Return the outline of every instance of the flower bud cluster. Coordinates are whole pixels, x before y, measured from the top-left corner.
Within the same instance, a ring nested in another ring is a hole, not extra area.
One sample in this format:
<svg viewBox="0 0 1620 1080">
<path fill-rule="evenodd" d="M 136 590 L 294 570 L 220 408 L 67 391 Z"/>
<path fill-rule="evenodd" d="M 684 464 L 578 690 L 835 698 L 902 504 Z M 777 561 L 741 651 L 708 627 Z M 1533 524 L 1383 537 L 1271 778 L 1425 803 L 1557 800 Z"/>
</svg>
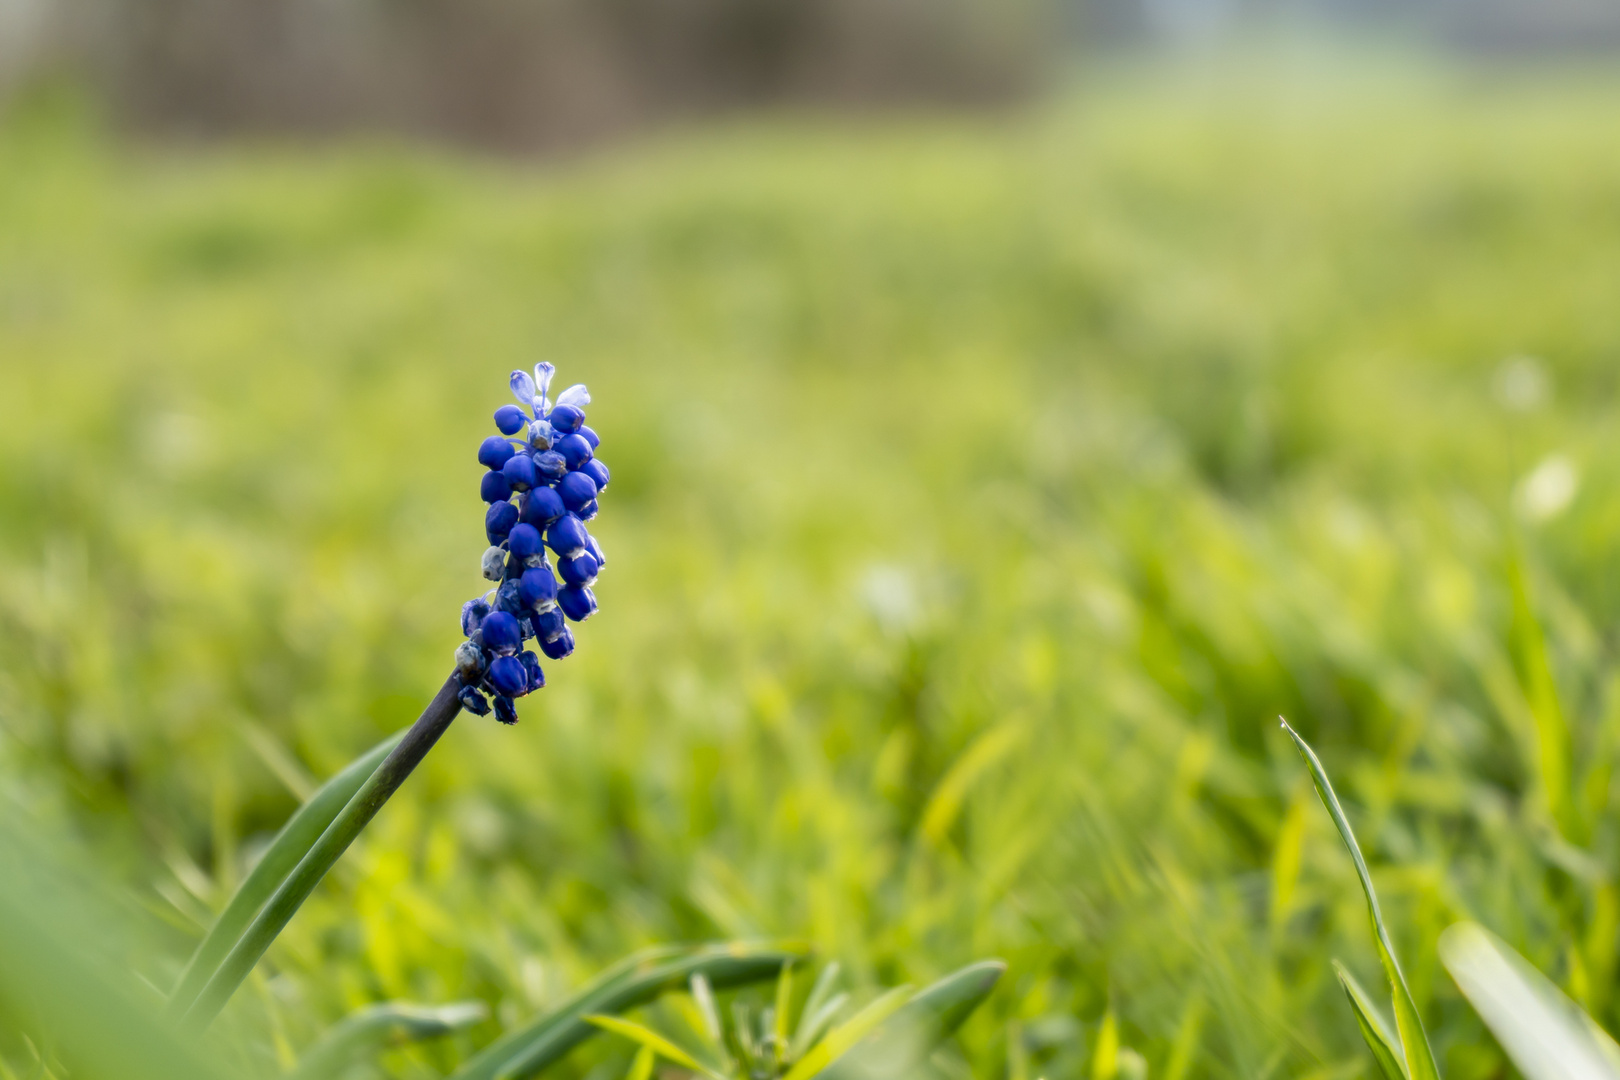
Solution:
<svg viewBox="0 0 1620 1080">
<path fill-rule="evenodd" d="M 509 724 L 517 721 L 514 699 L 544 687 L 544 675 L 535 653 L 523 647 L 532 638 L 549 659 L 561 659 L 574 651 L 575 639 L 565 620 L 581 623 L 598 609 L 592 586 L 606 561 L 601 547 L 585 527 L 598 513 L 598 498 L 609 482 L 609 470 L 595 455 L 600 439 L 584 422 L 590 395 L 583 384 L 561 391 L 554 405 L 547 396 L 554 366 L 543 362 L 533 372 L 513 371 L 509 385 L 523 408 L 507 405 L 495 410 L 494 421 L 501 434 L 483 440 L 477 458 L 486 468 L 479 490 L 488 507 L 484 524 L 489 545 L 482 558 L 482 573 L 496 588 L 462 606 L 462 629 L 468 640 L 456 651 L 463 706 L 479 716 L 491 712 L 485 693 L 493 698 L 496 719 Z"/>
</svg>

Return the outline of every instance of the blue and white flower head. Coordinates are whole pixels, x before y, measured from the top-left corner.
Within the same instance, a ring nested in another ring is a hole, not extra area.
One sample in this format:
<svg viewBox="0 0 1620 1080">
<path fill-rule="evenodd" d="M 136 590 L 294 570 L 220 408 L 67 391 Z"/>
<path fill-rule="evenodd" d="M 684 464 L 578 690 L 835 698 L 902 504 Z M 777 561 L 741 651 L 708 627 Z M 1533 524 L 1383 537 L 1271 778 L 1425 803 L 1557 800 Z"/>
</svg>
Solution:
<svg viewBox="0 0 1620 1080">
<path fill-rule="evenodd" d="M 529 372 L 512 371 L 509 385 L 521 408 L 508 405 L 498 408 L 493 416 L 500 434 L 483 440 L 477 458 L 486 468 L 480 484 L 481 497 L 489 504 L 484 524 L 490 545 L 481 558 L 482 575 L 497 587 L 462 607 L 462 629 L 468 639 L 456 652 L 463 706 L 480 716 L 492 711 L 485 694 L 492 696 L 497 720 L 516 723 L 515 699 L 545 686 L 538 658 L 523 645 L 532 638 L 549 659 L 561 659 L 573 652 L 575 641 L 566 621 L 582 622 L 598 609 L 592 586 L 606 561 L 601 546 L 584 526 L 598 514 L 598 498 L 608 485 L 609 470 L 594 454 L 601 440 L 584 422 L 590 395 L 583 383 L 567 387 L 553 404 L 548 397 L 554 366 L 543 362 Z M 546 549 L 557 559 L 555 572 Z"/>
</svg>

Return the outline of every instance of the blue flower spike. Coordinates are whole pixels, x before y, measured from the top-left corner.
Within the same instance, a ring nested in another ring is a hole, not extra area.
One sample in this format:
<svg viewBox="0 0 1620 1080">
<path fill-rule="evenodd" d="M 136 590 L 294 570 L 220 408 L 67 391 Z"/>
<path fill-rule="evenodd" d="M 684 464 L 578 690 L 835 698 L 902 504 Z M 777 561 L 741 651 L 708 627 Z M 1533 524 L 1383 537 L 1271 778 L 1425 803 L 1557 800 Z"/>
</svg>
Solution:
<svg viewBox="0 0 1620 1080">
<path fill-rule="evenodd" d="M 526 427 L 530 423 L 522 410 L 512 405 L 503 405 L 495 411 L 493 418 L 499 431 L 506 436 L 513 436 Z"/>
<path fill-rule="evenodd" d="M 610 476 L 595 455 L 602 439 L 584 423 L 591 396 L 583 384 L 571 385 L 550 399 L 554 365 L 540 362 L 532 372 L 512 371 L 508 382 L 517 405 L 501 405 L 492 415 L 499 434 L 483 439 L 476 457 L 485 470 L 480 479 L 480 499 L 487 504 L 484 527 L 489 545 L 481 560 L 482 576 L 495 587 L 462 607 L 461 627 L 466 640 L 455 653 L 462 706 L 478 716 L 493 714 L 504 725 L 517 722 L 516 700 L 543 688 L 547 682 L 538 657 L 528 644 L 553 661 L 572 654 L 577 643 L 567 622 L 582 622 L 598 609 L 593 587 L 607 559 L 583 523 L 595 519 Z"/>
</svg>

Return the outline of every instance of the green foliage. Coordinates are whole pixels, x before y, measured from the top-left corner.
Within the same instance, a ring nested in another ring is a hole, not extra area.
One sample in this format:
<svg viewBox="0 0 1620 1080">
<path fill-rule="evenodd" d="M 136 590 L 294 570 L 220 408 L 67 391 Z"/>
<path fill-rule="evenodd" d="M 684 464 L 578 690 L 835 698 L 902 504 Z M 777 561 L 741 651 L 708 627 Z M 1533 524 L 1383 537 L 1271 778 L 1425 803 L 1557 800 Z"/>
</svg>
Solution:
<svg viewBox="0 0 1620 1080">
<path fill-rule="evenodd" d="M 1335 971 L 1345 991 L 1363 1038 L 1386 1080 L 1406 1080 L 1408 1074 L 1404 1062 L 1404 1052 L 1399 1038 L 1390 1028 L 1378 1006 L 1350 972 L 1335 960 Z"/>
<path fill-rule="evenodd" d="M 1282 725 L 1307 765 L 1318 794 L 1351 857 L 1365 899 L 1379 959 L 1391 989 L 1398 1042 L 1389 1039 L 1387 1027 L 1352 977 L 1335 962 L 1335 970 L 1351 999 L 1364 1040 L 1387 1073 L 1386 1057 L 1398 1045 L 1402 1054 L 1401 1075 L 1408 1080 L 1440 1080 L 1425 1028 L 1396 956 L 1364 857 L 1324 768 L 1311 747 L 1284 721 Z"/>
<path fill-rule="evenodd" d="M 445 1036 L 487 1018 L 487 1009 L 482 1002 L 469 1002 L 433 1007 L 400 1002 L 390 1002 L 361 1009 L 334 1026 L 302 1055 L 290 1080 L 322 1080 L 339 1075 L 357 1062 L 371 1060 L 377 1049 L 391 1043 L 398 1044 Z"/>
<path fill-rule="evenodd" d="M 388 737 L 333 776 L 291 816 L 239 886 L 192 955 L 168 1001 L 168 1011 L 175 1016 L 184 1015 L 259 910 L 312 847 L 334 819 L 403 736 L 404 732 Z"/>
<path fill-rule="evenodd" d="M 1493 928 L 1603 1024 L 1615 1024 L 1620 898 L 1612 776 L 1620 741 L 1616 480 L 1620 147 L 1609 137 L 1620 86 L 1604 75 L 1459 72 L 1301 64 L 1280 89 L 1260 59 L 1238 72 L 1126 72 L 1022 117 L 876 120 L 854 131 L 806 119 L 737 123 L 557 165 L 498 164 L 398 146 L 119 146 L 83 124 L 33 122 L 0 130 L 0 771 L 7 816 L 88 857 L 130 898 L 135 931 L 117 961 L 165 990 L 274 835 L 319 783 L 419 713 L 449 666 L 459 604 L 479 589 L 475 447 L 510 368 L 550 358 L 590 386 L 614 477 L 601 612 L 516 729 L 459 721 L 293 918 L 213 1028 L 233 1076 L 278 1073 L 354 1010 L 383 1001 L 484 1001 L 489 1021 L 382 1054 L 385 1076 L 444 1076 L 558 1007 L 613 959 L 655 942 L 803 937 L 841 964 L 864 1001 L 881 985 L 923 984 L 982 955 L 1008 959 L 1003 988 L 960 1029 L 962 1055 L 978 1077 L 1126 1075 L 1113 1039 L 1174 1080 L 1330 1075 L 1367 1063 L 1330 957 L 1372 985 L 1379 963 L 1357 884 L 1272 717 L 1286 713 L 1334 767 L 1416 1007 L 1448 1080 L 1481 1080 L 1507 1065 L 1433 959 L 1440 929 L 1464 915 Z M 550 1065 L 558 1076 L 625 1075 L 633 1047 L 599 1037 Z M 33 1062 L 8 998 L 0 1057 Z"/>
<path fill-rule="evenodd" d="M 1613 1080 L 1620 1075 L 1620 1046 L 1587 1015 L 1513 950 L 1477 924 L 1460 923 L 1446 930 L 1439 943 L 1446 967 L 1508 1053 L 1521 1074 L 1531 1080 Z"/>
<path fill-rule="evenodd" d="M 610 968 L 549 1012 L 487 1046 L 458 1069 L 451 1080 L 520 1080 L 543 1071 L 596 1031 L 595 1019 L 603 1013 L 630 1010 L 695 980 L 707 986 L 730 987 L 767 979 L 806 954 L 802 946 L 757 946 L 736 943 L 696 949 L 666 948 L 645 951 Z"/>
<path fill-rule="evenodd" d="M 743 1001 L 734 1004 L 729 1024 L 717 1008 L 707 979 L 701 974 L 693 975 L 686 1019 L 704 1048 L 690 1051 L 678 1039 L 625 1017 L 595 1014 L 585 1017 L 590 1023 L 634 1041 L 640 1047 L 628 1074 L 632 1077 L 647 1070 L 647 1054 L 716 1080 L 813 1080 L 877 1080 L 916 1076 L 936 1050 L 987 997 L 1006 968 L 1001 962 L 985 961 L 961 969 L 913 995 L 907 987 L 891 988 L 841 1023 L 827 1028 L 829 994 L 838 965 L 827 965 L 794 1020 L 791 965 L 782 965 L 772 1004 L 755 1013 Z"/>
</svg>

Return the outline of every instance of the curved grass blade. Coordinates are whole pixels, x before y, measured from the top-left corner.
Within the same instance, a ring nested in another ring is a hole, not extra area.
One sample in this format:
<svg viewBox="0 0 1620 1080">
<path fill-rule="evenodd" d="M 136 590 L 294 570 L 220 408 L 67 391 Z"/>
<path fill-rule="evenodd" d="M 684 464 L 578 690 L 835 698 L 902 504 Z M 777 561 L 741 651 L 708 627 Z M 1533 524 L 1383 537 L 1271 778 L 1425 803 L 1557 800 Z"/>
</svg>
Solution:
<svg viewBox="0 0 1620 1080">
<path fill-rule="evenodd" d="M 1511 639 L 1524 687 L 1524 691 L 1533 726 L 1536 768 L 1541 791 L 1557 829 L 1566 840 L 1580 844 L 1586 837 L 1571 793 L 1571 739 L 1569 725 L 1563 712 L 1542 628 L 1531 603 L 1530 588 L 1523 559 L 1515 545 L 1508 562 L 1508 580 L 1512 605 Z"/>
<path fill-rule="evenodd" d="M 450 1080 L 519 1080 L 536 1074 L 599 1030 L 584 1019 L 586 1014 L 613 1014 L 644 1004 L 669 991 L 684 988 L 694 975 L 701 974 L 712 987 L 719 989 L 761 981 L 777 976 L 783 964 L 808 957 L 809 949 L 799 944 L 750 945 L 737 943 L 693 949 L 669 948 L 654 950 L 625 959 L 576 993 L 563 1005 L 521 1029 L 507 1034 L 463 1064 Z"/>
<path fill-rule="evenodd" d="M 643 1025 L 623 1018 L 592 1013 L 582 1017 L 585 1021 L 601 1029 L 615 1033 L 635 1041 L 643 1048 L 652 1050 L 655 1054 L 695 1072 L 708 1076 L 716 1080 L 726 1080 L 722 1075 L 703 1065 L 690 1053 L 662 1035 Z"/>
<path fill-rule="evenodd" d="M 1091 1065 L 1091 1080 L 1115 1080 L 1119 1071 L 1120 1044 L 1117 1015 L 1111 1002 L 1100 1023 Z"/>
<path fill-rule="evenodd" d="M 898 1080 L 912 1076 L 917 1068 L 946 1039 L 951 1036 L 989 994 L 1007 968 L 1002 961 L 983 961 L 964 967 L 922 990 L 842 1053 L 837 1054 L 830 1065 L 813 1074 L 823 1080 Z M 822 1045 L 832 1042 L 831 1034 Z"/>
<path fill-rule="evenodd" d="M 828 1030 L 835 1016 L 848 1003 L 849 995 L 841 992 L 823 1004 L 817 1012 L 802 1022 L 790 1048 L 790 1057 L 796 1060 Z"/>
<path fill-rule="evenodd" d="M 868 1004 L 853 1016 L 833 1029 L 787 1072 L 782 1080 L 805 1080 L 820 1075 L 829 1067 L 887 1019 L 903 1007 L 910 993 L 910 987 L 905 985 L 889 990 Z"/>
<path fill-rule="evenodd" d="M 1478 925 L 1463 922 L 1448 929 L 1440 938 L 1441 959 L 1457 984 L 1527 1080 L 1620 1080 L 1620 1048 L 1581 1010 L 1513 950 Z"/>
<path fill-rule="evenodd" d="M 1403 1050 L 1407 1076 L 1412 1080 L 1439 1080 L 1438 1070 L 1420 1017 L 1396 958 L 1391 940 L 1386 930 L 1368 869 L 1350 826 L 1322 765 L 1308 744 L 1283 719 L 1282 727 L 1292 739 L 1310 771 L 1317 790 L 1351 856 L 1366 899 L 1380 961 L 1391 986 L 1396 1025 Z"/>
<path fill-rule="evenodd" d="M 226 907 L 194 951 L 170 997 L 167 1009 L 171 1016 L 180 1016 L 189 1008 L 259 909 L 319 838 L 339 812 L 404 735 L 403 731 L 388 737 L 329 779 L 294 813 L 235 892 Z"/>
<path fill-rule="evenodd" d="M 791 964 L 784 964 L 777 981 L 774 1006 L 774 1041 L 773 1046 L 776 1064 L 779 1068 L 784 1058 L 789 1042 L 789 1025 L 788 1014 L 791 1006 L 793 975 Z"/>
<path fill-rule="evenodd" d="M 631 1068 L 627 1075 L 626 1080 L 651 1080 L 656 1059 L 656 1055 L 649 1047 L 643 1046 L 634 1057 Z"/>
<path fill-rule="evenodd" d="M 818 975 L 804 1004 L 789 1049 L 789 1056 L 796 1060 L 818 1039 L 837 1011 L 848 999 L 847 993 L 834 996 L 834 987 L 841 967 L 835 960 L 825 965 Z"/>
<path fill-rule="evenodd" d="M 1399 1043 L 1382 1015 L 1370 997 L 1355 978 L 1336 958 L 1333 967 L 1350 1002 L 1363 1038 L 1387 1080 L 1407 1080 Z"/>
<path fill-rule="evenodd" d="M 459 676 L 452 673 L 414 724 L 342 808 L 239 936 L 183 1016 L 194 1029 L 207 1027 L 324 876 L 430 750 L 461 710 Z"/>
<path fill-rule="evenodd" d="M 298 1066 L 290 1075 L 291 1080 L 320 1080 L 337 1075 L 357 1061 L 382 1046 L 439 1037 L 480 1022 L 488 1017 L 488 1008 L 482 1002 L 470 1001 L 435 1007 L 399 1002 L 384 1003 L 359 1010 L 331 1028 L 304 1054 Z"/>
<path fill-rule="evenodd" d="M 515 1055 L 526 1042 L 532 1042 L 565 1021 L 572 1014 L 576 1018 L 584 1012 L 599 1007 L 595 1003 L 603 1000 L 669 961 L 692 954 L 692 949 L 677 946 L 657 946 L 633 953 L 605 969 L 574 993 L 562 1005 L 520 1029 L 506 1034 L 464 1063 L 454 1075 L 453 1080 L 466 1080 L 471 1076 L 482 1080 L 496 1076 L 502 1065 Z"/>
</svg>

